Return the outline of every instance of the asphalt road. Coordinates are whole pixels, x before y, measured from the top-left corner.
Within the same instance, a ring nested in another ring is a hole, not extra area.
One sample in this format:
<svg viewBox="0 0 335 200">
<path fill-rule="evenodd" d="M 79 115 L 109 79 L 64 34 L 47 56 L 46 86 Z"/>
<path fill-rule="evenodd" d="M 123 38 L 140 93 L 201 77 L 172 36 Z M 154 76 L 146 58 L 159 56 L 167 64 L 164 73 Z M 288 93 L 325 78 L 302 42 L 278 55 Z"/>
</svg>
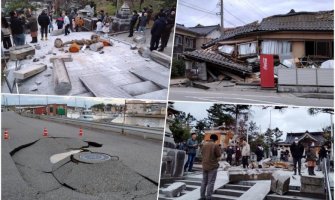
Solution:
<svg viewBox="0 0 335 200">
<path fill-rule="evenodd" d="M 105 132 L 83 129 L 84 133 L 83 137 L 79 137 L 79 127 L 72 126 L 41 120 L 23 117 L 13 112 L 1 112 L 2 122 L 2 134 L 8 128 L 10 139 L 5 141 L 2 136 L 2 199 L 156 199 L 157 185 L 159 175 L 161 155 L 161 142 L 141 139 L 141 138 L 120 135 L 116 133 Z M 50 163 L 50 155 L 66 152 L 70 150 L 79 148 L 95 152 L 100 152 L 119 157 L 119 161 L 107 161 L 103 163 L 95 164 L 89 164 L 72 162 L 69 158 L 62 160 L 57 167 Z M 103 145 L 100 147 L 88 146 L 87 140 Z M 44 128 L 47 128 L 49 136 L 48 139 L 42 136 Z M 21 147 L 21 149 L 13 154 L 13 150 Z M 34 143 L 26 147 L 22 148 L 22 145 L 26 145 L 30 143 Z"/>
<path fill-rule="evenodd" d="M 169 91 L 169 100 L 176 101 L 187 101 L 210 102 L 233 103 L 253 104 L 270 105 L 290 105 L 299 106 L 322 107 L 333 107 L 333 99 L 303 98 L 299 97 L 293 94 L 285 93 L 277 93 L 276 91 L 272 91 L 252 90 L 248 89 L 244 90 L 228 89 L 228 88 L 223 91 L 205 90 L 194 88 L 175 87 L 171 87 Z"/>
</svg>

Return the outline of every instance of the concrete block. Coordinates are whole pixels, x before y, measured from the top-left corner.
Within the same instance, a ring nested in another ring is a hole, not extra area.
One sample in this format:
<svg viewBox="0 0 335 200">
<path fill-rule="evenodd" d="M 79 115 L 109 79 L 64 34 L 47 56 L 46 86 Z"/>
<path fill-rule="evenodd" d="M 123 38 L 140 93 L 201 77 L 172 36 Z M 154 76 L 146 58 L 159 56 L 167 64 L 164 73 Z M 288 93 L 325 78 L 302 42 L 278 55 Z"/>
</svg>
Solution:
<svg viewBox="0 0 335 200">
<path fill-rule="evenodd" d="M 182 177 L 184 172 L 184 162 L 186 157 L 186 153 L 185 151 L 177 150 L 176 154 L 175 163 L 175 168 L 173 173 L 173 177 Z"/>
<path fill-rule="evenodd" d="M 35 55 L 35 49 L 34 47 L 27 44 L 25 45 L 12 47 L 9 49 L 10 55 L 10 59 L 13 60 L 20 60 L 27 59 L 25 58 L 29 55 Z"/>
<path fill-rule="evenodd" d="M 277 171 L 273 173 L 271 179 L 271 191 L 276 193 L 280 195 L 282 195 L 288 192 L 289 191 L 290 177 L 289 175 L 281 173 L 281 171 Z"/>
<path fill-rule="evenodd" d="M 279 169 L 262 169 L 264 168 L 258 169 L 238 169 L 230 168 L 232 169 L 228 169 L 229 182 L 236 182 L 250 180 L 271 180 L 272 173 Z"/>
<path fill-rule="evenodd" d="M 42 72 L 47 69 L 47 65 L 41 63 L 39 64 L 34 64 L 30 66 L 24 68 L 13 72 L 15 78 L 22 80 L 30 77 Z"/>
<path fill-rule="evenodd" d="M 302 184 L 300 190 L 300 192 L 305 193 L 321 194 L 324 194 L 325 190 L 324 191 L 324 186 L 322 185 L 314 185 Z"/>
<path fill-rule="evenodd" d="M 174 183 L 173 183 L 166 188 L 161 189 L 160 191 L 163 195 L 164 193 L 166 197 L 175 197 L 180 196 L 181 192 L 183 192 L 186 188 L 186 184 L 182 182 L 176 182 Z"/>
<path fill-rule="evenodd" d="M 59 58 L 57 59 L 52 59 L 53 65 L 53 73 L 54 89 L 56 94 L 67 94 L 72 88 L 71 81 L 68 74 L 64 61 L 64 59 Z M 70 58 L 65 58 L 65 60 L 68 60 Z"/>
<path fill-rule="evenodd" d="M 300 181 L 301 179 L 301 184 L 315 185 L 319 186 L 317 185 L 323 185 L 324 183 L 324 178 L 319 176 L 314 176 L 302 175 Z"/>
<path fill-rule="evenodd" d="M 140 47 L 138 50 L 139 54 L 143 57 L 146 58 L 150 58 L 151 51 L 147 48 L 145 47 Z"/>
<path fill-rule="evenodd" d="M 55 30 L 50 33 L 51 36 L 56 36 L 60 35 L 65 34 L 65 29 L 57 29 L 59 30 Z"/>
<path fill-rule="evenodd" d="M 171 57 L 163 53 L 159 52 L 155 50 L 153 51 L 152 51 L 150 56 L 152 60 L 153 60 L 162 65 L 168 68 L 170 68 L 171 61 Z"/>
<path fill-rule="evenodd" d="M 91 44 L 89 48 L 90 48 L 90 50 L 97 52 L 103 49 L 104 45 L 102 42 L 98 42 L 98 43 Z"/>
</svg>

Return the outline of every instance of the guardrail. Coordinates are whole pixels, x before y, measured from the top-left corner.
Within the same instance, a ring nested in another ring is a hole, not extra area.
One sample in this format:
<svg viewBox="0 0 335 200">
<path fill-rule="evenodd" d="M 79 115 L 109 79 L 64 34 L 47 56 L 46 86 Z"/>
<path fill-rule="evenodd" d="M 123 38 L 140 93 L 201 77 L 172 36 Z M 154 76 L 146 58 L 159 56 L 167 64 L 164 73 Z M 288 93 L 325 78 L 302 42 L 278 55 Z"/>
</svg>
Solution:
<svg viewBox="0 0 335 200">
<path fill-rule="evenodd" d="M 330 185 L 329 174 L 329 160 L 328 158 L 324 158 L 323 161 L 323 172 L 325 177 L 324 182 L 325 180 L 325 186 L 326 190 L 327 200 L 333 200 L 333 198 Z"/>
<path fill-rule="evenodd" d="M 112 123 L 107 123 L 95 122 L 84 120 L 67 118 L 63 117 L 59 117 L 43 115 L 37 115 L 33 114 L 21 113 L 22 117 L 23 116 L 34 118 L 51 121 L 67 124 L 77 125 L 78 126 L 107 131 L 111 131 L 115 132 L 144 137 L 145 139 L 150 138 L 150 139 L 163 140 L 163 133 L 164 129 L 162 128 L 144 127 L 132 125 Z"/>
</svg>

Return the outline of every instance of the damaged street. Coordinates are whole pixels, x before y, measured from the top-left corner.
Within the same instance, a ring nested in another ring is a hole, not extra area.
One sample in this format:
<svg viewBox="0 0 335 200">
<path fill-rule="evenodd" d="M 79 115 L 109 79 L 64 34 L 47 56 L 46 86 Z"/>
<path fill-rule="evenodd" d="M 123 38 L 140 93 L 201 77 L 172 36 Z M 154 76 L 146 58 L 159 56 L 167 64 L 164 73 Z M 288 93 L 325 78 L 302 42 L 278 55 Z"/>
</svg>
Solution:
<svg viewBox="0 0 335 200">
<path fill-rule="evenodd" d="M 161 151 L 161 141 L 143 139 L 133 136 L 127 136 L 108 131 L 100 131 L 96 129 L 80 129 L 74 125 L 70 125 L 27 117 L 11 111 L 4 111 L 2 115 L 2 132 L 7 131 L 8 138 L 2 138 L 2 183 L 2 198 L 7 199 L 111 199 L 156 199 Z"/>
</svg>

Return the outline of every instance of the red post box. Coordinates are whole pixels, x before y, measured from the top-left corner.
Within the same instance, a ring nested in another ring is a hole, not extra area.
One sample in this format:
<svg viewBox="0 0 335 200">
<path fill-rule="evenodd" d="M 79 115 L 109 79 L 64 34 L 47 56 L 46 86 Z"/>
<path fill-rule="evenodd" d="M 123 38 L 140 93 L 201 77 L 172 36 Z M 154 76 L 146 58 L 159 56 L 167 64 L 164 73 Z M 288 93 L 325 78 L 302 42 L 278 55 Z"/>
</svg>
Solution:
<svg viewBox="0 0 335 200">
<path fill-rule="evenodd" d="M 264 88 L 273 88 L 275 87 L 274 72 L 274 60 L 273 55 L 266 54 L 262 54 L 261 56 L 260 54 L 260 69 L 261 87 Z"/>
</svg>

